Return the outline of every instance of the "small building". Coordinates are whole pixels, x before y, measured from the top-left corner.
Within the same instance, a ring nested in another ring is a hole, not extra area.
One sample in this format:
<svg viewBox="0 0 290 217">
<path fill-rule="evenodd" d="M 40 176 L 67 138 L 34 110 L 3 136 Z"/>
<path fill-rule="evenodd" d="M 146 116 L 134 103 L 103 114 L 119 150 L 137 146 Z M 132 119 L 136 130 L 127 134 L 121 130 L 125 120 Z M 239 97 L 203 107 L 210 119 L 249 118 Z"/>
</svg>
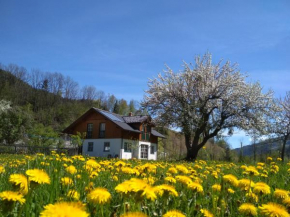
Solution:
<svg viewBox="0 0 290 217">
<path fill-rule="evenodd" d="M 158 137 L 164 138 L 165 137 L 154 129 L 155 126 L 150 116 L 144 115 L 132 116 L 132 112 L 127 116 L 123 116 L 96 108 L 91 108 L 63 131 L 63 133 L 74 135 L 78 132 L 86 132 L 86 138 L 83 143 L 82 152 L 85 155 L 100 157 L 117 157 L 121 159 L 129 159 L 134 158 L 141 159 L 156 160 L 157 158 L 158 144 Z"/>
</svg>

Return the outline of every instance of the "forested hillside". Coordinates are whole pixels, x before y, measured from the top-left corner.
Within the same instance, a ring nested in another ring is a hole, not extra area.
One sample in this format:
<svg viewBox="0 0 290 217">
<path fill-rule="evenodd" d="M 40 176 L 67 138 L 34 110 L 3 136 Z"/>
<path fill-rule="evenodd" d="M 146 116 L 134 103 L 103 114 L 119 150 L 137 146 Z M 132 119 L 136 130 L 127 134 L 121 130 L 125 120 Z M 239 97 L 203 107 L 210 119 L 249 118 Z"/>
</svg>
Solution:
<svg viewBox="0 0 290 217">
<path fill-rule="evenodd" d="M 87 86 L 81 87 L 78 83 L 68 76 L 65 76 L 60 73 L 43 72 L 35 69 L 29 71 L 22 67 L 12 64 L 6 66 L 0 65 L 0 107 L 11 107 L 8 112 L 0 112 L 0 143 L 8 145 L 13 144 L 21 139 L 25 144 L 46 146 L 52 144 L 59 138 L 61 131 L 75 120 L 86 111 L 92 107 L 100 108 L 106 110 L 119 114 L 126 115 L 130 112 L 134 114 L 143 114 L 143 111 L 138 110 L 138 102 L 133 100 L 129 102 L 123 99 L 118 99 L 113 95 L 107 94 L 93 86 Z"/>
<path fill-rule="evenodd" d="M 54 130 L 59 131 L 63 130 L 65 127 L 91 107 L 95 107 L 114 112 L 120 114 L 125 115 L 131 112 L 135 113 L 138 112 L 138 103 L 132 99 L 129 103 L 123 99 L 117 99 L 114 95 L 106 94 L 102 91 L 97 89 L 93 86 L 88 86 L 80 87 L 78 83 L 68 76 L 66 77 L 60 73 L 41 72 L 40 70 L 31 70 L 29 73 L 25 68 L 10 64 L 6 67 L 1 65 L 0 70 L 0 99 L 12 102 L 12 107 L 18 107 L 31 113 L 34 121 L 45 126 L 51 126 Z"/>
</svg>

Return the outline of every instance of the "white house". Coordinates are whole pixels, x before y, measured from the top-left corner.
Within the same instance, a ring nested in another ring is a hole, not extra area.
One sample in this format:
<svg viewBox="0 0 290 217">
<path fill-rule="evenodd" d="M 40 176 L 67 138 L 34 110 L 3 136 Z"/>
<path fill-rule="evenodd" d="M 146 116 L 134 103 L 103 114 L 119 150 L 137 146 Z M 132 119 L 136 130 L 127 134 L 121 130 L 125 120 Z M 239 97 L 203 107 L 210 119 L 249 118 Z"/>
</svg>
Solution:
<svg viewBox="0 0 290 217">
<path fill-rule="evenodd" d="M 86 138 L 83 144 L 82 153 L 85 155 L 100 157 L 118 157 L 122 159 L 129 159 L 134 158 L 141 159 L 156 160 L 157 158 L 158 144 L 158 137 L 164 138 L 164 136 L 153 129 L 155 125 L 152 121 L 151 117 L 142 115 L 134 116 L 130 113 L 129 116 L 123 116 L 96 108 L 91 108 L 63 131 L 63 133 L 70 134 L 75 134 L 78 132 L 86 132 Z"/>
</svg>

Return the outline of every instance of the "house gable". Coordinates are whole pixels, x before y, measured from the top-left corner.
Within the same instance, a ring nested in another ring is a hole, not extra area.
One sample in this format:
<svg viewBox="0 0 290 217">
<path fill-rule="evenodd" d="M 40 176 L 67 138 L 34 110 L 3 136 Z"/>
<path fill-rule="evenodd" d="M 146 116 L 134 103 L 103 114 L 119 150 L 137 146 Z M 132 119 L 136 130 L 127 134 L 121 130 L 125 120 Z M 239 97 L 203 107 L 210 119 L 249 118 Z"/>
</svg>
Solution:
<svg viewBox="0 0 290 217">
<path fill-rule="evenodd" d="M 157 143 L 157 137 L 164 137 L 163 135 L 154 133 L 156 131 L 152 129 L 155 126 L 150 117 L 151 116 L 123 116 L 106 111 L 99 109 L 95 108 L 91 108 L 84 114 L 64 130 L 63 133 L 71 134 L 75 134 L 78 132 L 87 132 L 87 137 L 92 139 L 105 138 L 120 138 L 137 140 L 144 141 L 148 141 L 152 142 Z M 102 127 L 105 129 L 104 132 L 100 132 L 101 124 L 105 126 Z M 90 125 L 89 127 L 92 131 L 88 134 L 88 125 Z M 150 127 L 150 133 L 148 130 Z M 144 138 L 144 133 L 146 134 Z"/>
</svg>

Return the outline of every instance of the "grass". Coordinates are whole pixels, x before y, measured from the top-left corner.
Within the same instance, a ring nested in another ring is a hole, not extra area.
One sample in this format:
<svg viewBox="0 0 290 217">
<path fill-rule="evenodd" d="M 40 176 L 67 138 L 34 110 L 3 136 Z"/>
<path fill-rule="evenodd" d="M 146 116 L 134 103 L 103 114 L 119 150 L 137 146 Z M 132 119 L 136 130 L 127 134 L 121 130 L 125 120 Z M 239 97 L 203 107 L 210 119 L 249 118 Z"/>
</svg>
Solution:
<svg viewBox="0 0 290 217">
<path fill-rule="evenodd" d="M 2 216 L 39 216 L 46 205 L 64 201 L 78 201 L 85 205 L 85 211 L 91 216 L 121 216 L 129 212 L 138 211 L 150 216 L 162 216 L 170 210 L 178 210 L 188 217 L 195 216 L 206 216 L 203 210 L 207 210 L 215 216 L 250 216 L 238 211 L 241 204 L 246 203 L 251 203 L 257 208 L 259 217 L 262 213 L 259 207 L 270 202 L 279 204 L 289 209 L 290 204 L 282 201 L 286 198 L 279 197 L 274 193 L 277 188 L 289 191 L 290 182 L 289 171 L 290 165 L 276 160 L 270 160 L 253 165 L 249 165 L 209 161 L 211 162 L 199 161 L 194 163 L 180 162 L 152 161 L 105 159 L 89 158 L 80 156 L 70 157 L 53 153 L 47 156 L 39 154 L 33 156 L 17 155 L 0 155 L 0 165 L 2 165 L 2 173 L 0 168 L 0 192 L 7 191 L 18 191 L 19 187 L 8 181 L 11 174 L 22 174 L 26 176 L 26 171 L 30 169 L 40 169 L 46 172 L 50 179 L 50 184 L 38 184 L 30 182 L 28 195 L 24 195 L 25 203 L 7 201 L 4 197 L 0 198 L 0 212 Z M 88 193 L 99 187 L 107 189 L 112 198 L 103 204 L 88 201 Z M 230 173 L 239 180 L 246 179 L 251 181 L 251 187 L 241 187 L 238 182 L 229 183 L 223 177 Z M 164 191 L 162 197 L 157 186 L 167 184 L 173 186 L 179 196 L 173 195 Z M 139 181 L 133 180 L 130 185 L 121 188 L 122 190 L 128 189 L 127 195 L 116 190 L 117 185 L 136 177 Z M 270 193 L 257 192 L 254 183 L 263 182 L 270 188 Z M 188 187 L 189 182 L 199 183 L 204 190 L 198 193 L 196 189 Z M 74 190 L 78 192 L 80 198 L 74 198 L 68 195 L 69 190 Z M 62 178 L 68 177 L 72 180 L 72 184 L 62 184 Z M 72 175 L 67 169 L 72 164 L 78 171 Z M 215 184 L 220 185 L 220 191 L 216 191 L 211 187 Z M 246 195 L 254 192 L 258 200 Z M 166 177 L 172 177 L 176 182 L 168 182 Z M 182 181 L 185 176 L 190 182 Z M 69 216 L 74 216 L 72 212 Z"/>
</svg>

